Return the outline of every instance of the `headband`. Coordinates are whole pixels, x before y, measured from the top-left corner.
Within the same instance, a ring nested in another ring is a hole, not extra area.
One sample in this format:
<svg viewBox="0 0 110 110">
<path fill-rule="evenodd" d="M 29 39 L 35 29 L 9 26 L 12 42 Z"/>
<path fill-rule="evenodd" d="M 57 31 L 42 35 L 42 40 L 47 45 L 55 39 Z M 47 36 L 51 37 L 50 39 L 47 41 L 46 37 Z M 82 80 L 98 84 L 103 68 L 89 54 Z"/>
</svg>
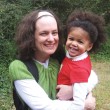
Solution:
<svg viewBox="0 0 110 110">
<path fill-rule="evenodd" d="M 48 16 L 55 18 L 51 15 L 41 15 L 43 16 L 39 16 L 36 20 L 37 20 L 43 17 Z"/>
<path fill-rule="evenodd" d="M 54 17 L 52 14 L 46 11 L 41 11 L 43 12 L 39 12 L 37 19 L 37 20 L 43 17 L 47 16 Z"/>
</svg>

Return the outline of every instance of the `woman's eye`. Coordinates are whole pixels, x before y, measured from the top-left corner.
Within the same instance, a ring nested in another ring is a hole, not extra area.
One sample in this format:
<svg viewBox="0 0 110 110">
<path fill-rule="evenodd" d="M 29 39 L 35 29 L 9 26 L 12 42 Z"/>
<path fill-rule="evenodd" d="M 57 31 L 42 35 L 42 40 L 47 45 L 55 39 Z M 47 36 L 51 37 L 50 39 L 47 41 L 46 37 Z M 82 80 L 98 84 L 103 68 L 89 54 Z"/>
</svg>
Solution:
<svg viewBox="0 0 110 110">
<path fill-rule="evenodd" d="M 47 33 L 40 33 L 41 36 L 43 36 L 47 35 Z"/>
<path fill-rule="evenodd" d="M 58 34 L 58 32 L 56 31 L 52 33 L 54 36 Z"/>
</svg>

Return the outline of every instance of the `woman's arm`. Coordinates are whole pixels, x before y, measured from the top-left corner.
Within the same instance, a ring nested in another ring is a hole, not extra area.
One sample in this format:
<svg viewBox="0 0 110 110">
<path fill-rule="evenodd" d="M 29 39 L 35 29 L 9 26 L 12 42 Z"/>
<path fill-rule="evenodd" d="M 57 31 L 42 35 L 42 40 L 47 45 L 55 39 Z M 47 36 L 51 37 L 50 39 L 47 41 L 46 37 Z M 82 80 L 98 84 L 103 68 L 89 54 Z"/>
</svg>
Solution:
<svg viewBox="0 0 110 110">
<path fill-rule="evenodd" d="M 31 79 L 28 79 L 24 80 L 18 80 L 14 82 L 15 86 L 17 91 L 20 96 L 25 102 L 32 110 L 68 110 L 68 109 L 71 105 L 72 102 L 68 101 L 66 101 L 54 100 L 54 101 L 50 99 L 49 98 L 45 92 L 39 85 L 35 80 Z M 72 110 L 74 110 L 73 108 Z"/>
<path fill-rule="evenodd" d="M 73 102 L 75 101 L 67 101 L 55 100 L 51 100 L 47 95 L 45 92 L 39 85 L 35 80 L 31 79 L 27 79 L 25 80 L 18 80 L 14 82 L 15 86 L 17 91 L 20 96 L 31 109 L 34 110 L 82 110 L 79 108 L 77 109 L 75 106 L 77 105 Z"/>
<path fill-rule="evenodd" d="M 95 87 L 98 83 L 98 77 L 96 73 L 92 70 L 91 69 L 91 73 L 88 80 L 88 90 L 91 92 Z"/>
<path fill-rule="evenodd" d="M 92 96 L 92 92 L 91 92 L 93 89 L 98 83 L 98 77 L 94 71 L 92 69 L 91 72 L 90 76 L 88 80 L 88 90 L 90 91 L 85 101 L 85 110 L 95 110 L 96 102 L 96 101 L 95 97 Z"/>
</svg>

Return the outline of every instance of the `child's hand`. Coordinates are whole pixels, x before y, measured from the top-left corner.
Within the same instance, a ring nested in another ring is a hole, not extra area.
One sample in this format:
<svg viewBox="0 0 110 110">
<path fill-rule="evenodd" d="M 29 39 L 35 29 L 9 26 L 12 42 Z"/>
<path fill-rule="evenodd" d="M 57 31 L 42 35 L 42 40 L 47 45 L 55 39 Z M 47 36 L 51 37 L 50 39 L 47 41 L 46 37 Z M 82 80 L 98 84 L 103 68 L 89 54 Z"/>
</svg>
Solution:
<svg viewBox="0 0 110 110">
<path fill-rule="evenodd" d="M 64 85 L 57 85 L 56 90 L 57 88 L 58 92 L 56 96 L 59 100 L 68 100 L 72 99 L 73 95 L 73 93 L 72 86 Z"/>
</svg>

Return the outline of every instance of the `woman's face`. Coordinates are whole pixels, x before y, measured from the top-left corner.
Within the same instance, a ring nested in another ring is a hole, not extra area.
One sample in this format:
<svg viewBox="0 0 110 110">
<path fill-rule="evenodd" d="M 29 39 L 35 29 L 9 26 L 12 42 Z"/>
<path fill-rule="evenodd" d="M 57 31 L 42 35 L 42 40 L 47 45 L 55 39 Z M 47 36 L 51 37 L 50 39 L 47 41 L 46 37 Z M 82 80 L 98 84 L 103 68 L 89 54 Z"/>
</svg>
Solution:
<svg viewBox="0 0 110 110">
<path fill-rule="evenodd" d="M 40 56 L 40 58 L 49 58 L 49 56 L 55 52 L 58 46 L 59 40 L 58 32 L 57 23 L 54 17 L 50 16 L 45 16 L 41 17 L 41 18 L 37 20 L 36 24 L 35 39 L 36 52 L 36 56 L 35 56 L 38 61 Z"/>
<path fill-rule="evenodd" d="M 70 32 L 69 32 L 66 44 L 66 48 L 68 52 L 71 57 L 75 57 L 82 54 L 83 53 L 87 51 L 90 51 L 93 45 L 90 40 L 90 38 L 88 32 L 87 32 L 81 28 L 79 27 L 74 27 L 73 30 L 72 28 Z"/>
</svg>

